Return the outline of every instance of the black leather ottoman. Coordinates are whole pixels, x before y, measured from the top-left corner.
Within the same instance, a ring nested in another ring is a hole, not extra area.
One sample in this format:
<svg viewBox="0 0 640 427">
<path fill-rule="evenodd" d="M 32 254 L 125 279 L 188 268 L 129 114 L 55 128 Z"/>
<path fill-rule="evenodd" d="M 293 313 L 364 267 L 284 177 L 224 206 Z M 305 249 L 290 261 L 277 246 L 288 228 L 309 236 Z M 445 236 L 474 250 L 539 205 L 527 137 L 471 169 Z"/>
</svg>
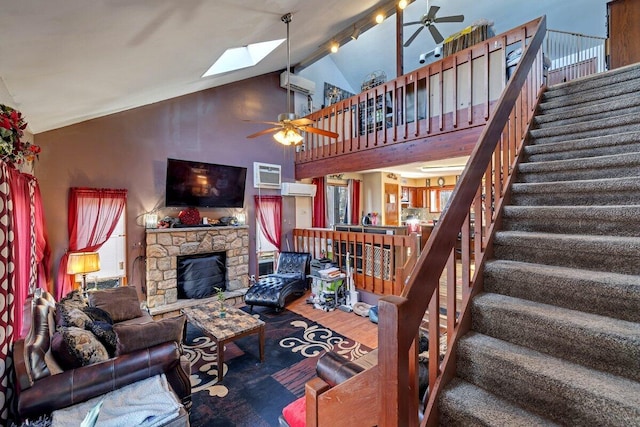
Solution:
<svg viewBox="0 0 640 427">
<path fill-rule="evenodd" d="M 291 252 L 281 252 L 279 259 L 277 272 L 262 278 L 250 288 L 245 295 L 244 299 L 245 303 L 253 309 L 254 305 L 273 307 L 278 311 L 285 307 L 288 299 L 298 297 L 304 294 L 309 287 L 309 281 L 307 277 L 309 273 L 311 257 L 309 253 Z"/>
</svg>

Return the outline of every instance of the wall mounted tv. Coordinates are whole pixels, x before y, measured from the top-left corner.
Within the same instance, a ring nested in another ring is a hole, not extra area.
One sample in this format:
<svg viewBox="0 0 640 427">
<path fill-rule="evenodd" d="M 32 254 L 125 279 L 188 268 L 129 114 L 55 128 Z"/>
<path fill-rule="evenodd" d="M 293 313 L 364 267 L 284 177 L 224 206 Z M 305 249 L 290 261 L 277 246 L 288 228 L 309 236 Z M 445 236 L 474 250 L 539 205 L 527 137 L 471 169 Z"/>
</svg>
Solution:
<svg viewBox="0 0 640 427">
<path fill-rule="evenodd" d="M 168 158 L 167 163 L 166 188 L 166 207 L 180 207 L 241 208 L 244 204 L 244 198 L 247 168 L 240 167 L 174 159 Z"/>
</svg>

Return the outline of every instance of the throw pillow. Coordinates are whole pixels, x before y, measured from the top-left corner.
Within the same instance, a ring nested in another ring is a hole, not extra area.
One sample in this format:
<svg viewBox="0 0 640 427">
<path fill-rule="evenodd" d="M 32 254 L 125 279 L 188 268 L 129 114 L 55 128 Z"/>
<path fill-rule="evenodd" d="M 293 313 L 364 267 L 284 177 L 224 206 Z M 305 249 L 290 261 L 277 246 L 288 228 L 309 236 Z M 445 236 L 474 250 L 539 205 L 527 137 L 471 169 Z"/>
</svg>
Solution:
<svg viewBox="0 0 640 427">
<path fill-rule="evenodd" d="M 88 306 L 83 309 L 83 311 L 92 321 L 96 321 L 105 322 L 113 325 L 113 321 L 109 314 L 105 310 L 95 307 Z"/>
<path fill-rule="evenodd" d="M 64 370 L 95 364 L 109 359 L 108 352 L 96 337 L 89 331 L 74 327 L 61 327 L 53 336 L 51 345 L 53 354 L 60 365 Z"/>
<path fill-rule="evenodd" d="M 60 300 L 56 305 L 56 324 L 59 326 L 69 326 L 69 321 L 68 314 L 71 310 L 76 309 L 81 310 L 87 306 L 87 302 L 79 291 L 72 291 Z"/>
<path fill-rule="evenodd" d="M 306 424 L 306 400 L 304 395 L 296 400 L 285 407 L 282 412 L 282 416 L 290 427 L 304 427 Z"/>
<path fill-rule="evenodd" d="M 75 308 L 66 313 L 66 326 L 72 327 L 71 326 L 83 329 L 85 328 L 87 323 L 91 322 L 91 319 L 82 310 Z"/>
<path fill-rule="evenodd" d="M 136 289 L 133 287 L 125 286 L 121 287 L 90 292 L 88 296 L 90 306 L 99 308 L 107 312 L 113 321 L 115 323 L 142 316 L 143 314 L 140 308 Z"/>
<path fill-rule="evenodd" d="M 184 315 L 174 318 L 168 318 L 141 324 L 115 324 L 113 327 L 117 337 L 117 346 L 116 355 L 120 355 L 142 349 L 148 348 L 166 342 L 175 341 L 180 345 L 182 344 L 186 317 Z"/>
<path fill-rule="evenodd" d="M 94 321 L 87 323 L 86 329 L 90 330 L 99 340 L 105 347 L 109 354 L 111 356 L 115 355 L 117 343 L 117 339 L 115 331 L 113 329 L 113 325 L 110 323 L 102 321 Z"/>
</svg>

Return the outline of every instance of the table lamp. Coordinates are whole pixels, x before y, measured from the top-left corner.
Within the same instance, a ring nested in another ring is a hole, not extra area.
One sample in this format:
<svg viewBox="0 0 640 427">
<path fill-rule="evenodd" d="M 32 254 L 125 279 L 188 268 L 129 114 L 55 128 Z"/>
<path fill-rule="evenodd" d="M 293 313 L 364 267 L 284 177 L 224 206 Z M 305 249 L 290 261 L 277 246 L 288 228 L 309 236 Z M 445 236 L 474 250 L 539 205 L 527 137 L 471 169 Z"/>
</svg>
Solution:
<svg viewBox="0 0 640 427">
<path fill-rule="evenodd" d="M 100 269 L 100 263 L 99 254 L 96 252 L 73 252 L 69 254 L 67 268 L 67 274 L 82 274 L 83 281 L 82 282 L 82 292 L 84 296 L 86 293 L 86 277 L 87 273 L 99 271 Z"/>
</svg>

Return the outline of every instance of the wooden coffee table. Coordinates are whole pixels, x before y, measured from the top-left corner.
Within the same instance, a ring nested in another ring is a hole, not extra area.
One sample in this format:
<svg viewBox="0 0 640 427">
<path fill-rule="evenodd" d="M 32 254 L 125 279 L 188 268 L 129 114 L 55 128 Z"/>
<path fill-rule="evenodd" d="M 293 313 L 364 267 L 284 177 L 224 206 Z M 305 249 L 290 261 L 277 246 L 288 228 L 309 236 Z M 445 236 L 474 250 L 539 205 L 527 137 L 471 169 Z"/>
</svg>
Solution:
<svg viewBox="0 0 640 427">
<path fill-rule="evenodd" d="M 265 326 L 264 322 L 241 310 L 231 307 L 226 309 L 226 317 L 220 317 L 219 303 L 216 300 L 211 302 L 182 309 L 189 322 L 198 327 L 215 341 L 217 350 L 217 364 L 218 382 L 222 382 L 223 376 L 224 352 L 224 345 L 237 339 L 245 336 L 258 333 L 259 337 L 259 349 L 260 361 L 264 362 Z"/>
</svg>

